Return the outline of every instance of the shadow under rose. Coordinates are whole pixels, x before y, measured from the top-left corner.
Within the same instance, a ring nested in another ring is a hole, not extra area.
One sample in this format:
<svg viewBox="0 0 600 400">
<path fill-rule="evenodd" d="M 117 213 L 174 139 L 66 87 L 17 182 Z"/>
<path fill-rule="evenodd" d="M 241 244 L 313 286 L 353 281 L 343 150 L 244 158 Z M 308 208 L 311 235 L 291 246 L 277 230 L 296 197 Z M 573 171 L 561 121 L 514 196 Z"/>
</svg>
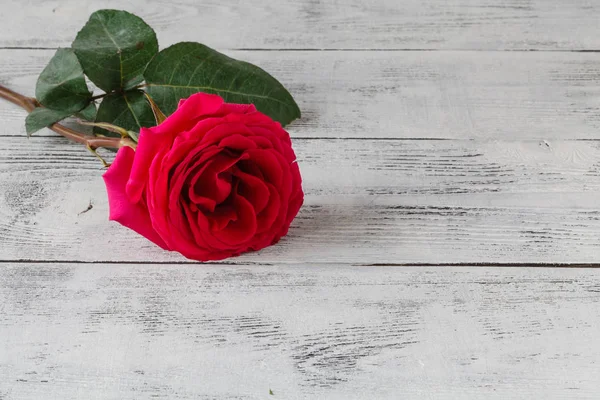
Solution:
<svg viewBox="0 0 600 400">
<path fill-rule="evenodd" d="M 283 237 L 278 244 L 248 255 L 250 257 L 270 262 L 313 262 L 317 260 L 325 260 L 329 262 L 334 262 L 345 255 L 349 249 L 366 246 L 370 241 L 373 234 L 369 228 L 368 220 L 372 218 L 373 210 L 369 210 L 369 205 L 360 203 L 346 204 L 317 204 L 307 199 L 307 201 L 292 224 L 287 236 Z"/>
</svg>

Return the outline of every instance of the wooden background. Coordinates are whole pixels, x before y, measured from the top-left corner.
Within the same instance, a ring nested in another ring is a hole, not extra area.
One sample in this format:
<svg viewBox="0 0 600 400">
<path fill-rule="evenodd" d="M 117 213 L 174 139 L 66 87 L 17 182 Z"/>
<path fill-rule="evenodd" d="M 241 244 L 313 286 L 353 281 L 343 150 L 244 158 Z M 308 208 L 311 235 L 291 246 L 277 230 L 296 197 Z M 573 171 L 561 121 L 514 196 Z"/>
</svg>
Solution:
<svg viewBox="0 0 600 400">
<path fill-rule="evenodd" d="M 58 46 L 68 46 L 91 12 L 104 7 L 134 11 L 155 28 L 162 48 L 182 40 L 199 41 L 267 69 L 290 89 L 303 111 L 303 118 L 289 126 L 305 183 L 306 201 L 287 238 L 269 250 L 202 266 L 161 250 L 107 218 L 108 210 L 101 165 L 86 150 L 47 131 L 25 138 L 23 111 L 5 102 L 0 107 L 0 400 L 41 399 L 532 399 L 597 399 L 600 387 L 600 269 L 600 252 L 600 2 L 593 0 L 383 0 L 175 1 L 3 0 L 0 10 L 0 83 L 23 93 L 33 95 L 36 78 Z"/>
</svg>

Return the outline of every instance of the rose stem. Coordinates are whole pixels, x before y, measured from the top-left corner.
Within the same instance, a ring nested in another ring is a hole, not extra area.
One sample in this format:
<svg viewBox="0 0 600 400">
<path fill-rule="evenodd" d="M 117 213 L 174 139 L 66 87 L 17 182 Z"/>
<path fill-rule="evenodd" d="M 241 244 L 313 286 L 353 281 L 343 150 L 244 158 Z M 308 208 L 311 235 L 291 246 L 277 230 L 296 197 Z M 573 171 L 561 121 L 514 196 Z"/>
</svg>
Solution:
<svg viewBox="0 0 600 400">
<path fill-rule="evenodd" d="M 55 123 L 48 128 L 53 131 L 75 142 L 85 145 L 93 151 L 100 147 L 117 149 L 125 146 L 129 146 L 135 148 L 135 144 L 131 139 L 122 138 L 97 137 L 82 133 L 59 124 Z M 3 98 L 21 107 L 29 113 L 39 105 L 36 99 L 25 96 L 0 85 L 0 98 Z"/>
</svg>

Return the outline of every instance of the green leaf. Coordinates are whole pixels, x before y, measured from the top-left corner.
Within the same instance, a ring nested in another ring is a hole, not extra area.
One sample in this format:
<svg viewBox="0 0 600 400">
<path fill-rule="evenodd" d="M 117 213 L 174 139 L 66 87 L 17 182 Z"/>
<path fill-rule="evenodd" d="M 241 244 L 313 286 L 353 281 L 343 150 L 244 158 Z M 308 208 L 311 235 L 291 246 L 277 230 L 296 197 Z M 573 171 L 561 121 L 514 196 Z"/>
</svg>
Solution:
<svg viewBox="0 0 600 400">
<path fill-rule="evenodd" d="M 81 110 L 90 102 L 91 94 L 86 84 L 82 68 L 77 58 L 72 50 L 62 48 L 57 51 L 39 77 L 36 86 L 36 98 L 43 105 L 48 108 L 72 113 Z"/>
<path fill-rule="evenodd" d="M 35 132 L 40 130 L 62 120 L 63 119 L 71 115 L 72 113 L 68 111 L 57 111 L 42 107 L 38 107 L 33 110 L 26 118 L 26 129 L 28 136 Z"/>
<path fill-rule="evenodd" d="M 237 103 L 252 103 L 262 112 L 285 125 L 300 116 L 300 110 L 289 92 L 273 77 L 257 66 L 230 58 L 202 44 L 190 42 L 182 42 L 163 50 L 154 57 L 144 72 L 148 92 L 163 111 L 168 115 L 175 110 L 180 99 L 185 98 L 197 92 L 202 92 L 218 94 L 228 102 Z"/>
<path fill-rule="evenodd" d="M 99 107 L 96 118 L 96 122 L 106 122 L 123 128 L 127 130 L 139 131 L 140 127 L 150 127 L 155 125 L 154 116 L 151 108 L 142 92 L 138 90 L 133 90 L 127 92 L 110 94 L 105 97 Z M 97 127 L 93 131 L 109 136 L 120 136 L 116 134 Z"/>
<path fill-rule="evenodd" d="M 114 90 L 131 88 L 142 81 L 142 74 L 147 64 L 158 51 L 158 44 L 155 32 L 140 18 L 128 12 L 116 10 L 99 10 L 91 15 L 90 19 L 78 34 L 72 46 L 82 66 L 85 73 L 98 87 L 107 92 Z"/>
<path fill-rule="evenodd" d="M 95 102 L 91 102 L 89 105 L 77 113 L 76 115 L 81 118 L 88 121 L 94 121 L 96 117 L 97 110 Z"/>
</svg>

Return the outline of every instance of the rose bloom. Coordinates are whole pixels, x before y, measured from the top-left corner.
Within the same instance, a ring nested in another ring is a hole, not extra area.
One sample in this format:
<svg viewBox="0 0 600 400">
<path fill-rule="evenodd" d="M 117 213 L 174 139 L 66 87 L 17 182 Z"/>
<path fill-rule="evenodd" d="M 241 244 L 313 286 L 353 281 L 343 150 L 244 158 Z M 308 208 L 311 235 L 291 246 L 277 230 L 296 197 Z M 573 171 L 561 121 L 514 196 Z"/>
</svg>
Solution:
<svg viewBox="0 0 600 400">
<path fill-rule="evenodd" d="M 286 234 L 303 201 L 301 178 L 289 135 L 280 125 L 251 105 L 226 103 L 217 95 L 198 93 L 180 102 L 177 110 L 157 127 L 141 129 L 136 150 L 126 146 L 119 149 L 115 160 L 103 177 L 107 188 L 110 210 L 110 218 L 144 236 L 164 249 L 179 252 L 188 258 L 203 261 L 222 259 L 248 251 L 261 249 L 275 243 Z"/>
</svg>

